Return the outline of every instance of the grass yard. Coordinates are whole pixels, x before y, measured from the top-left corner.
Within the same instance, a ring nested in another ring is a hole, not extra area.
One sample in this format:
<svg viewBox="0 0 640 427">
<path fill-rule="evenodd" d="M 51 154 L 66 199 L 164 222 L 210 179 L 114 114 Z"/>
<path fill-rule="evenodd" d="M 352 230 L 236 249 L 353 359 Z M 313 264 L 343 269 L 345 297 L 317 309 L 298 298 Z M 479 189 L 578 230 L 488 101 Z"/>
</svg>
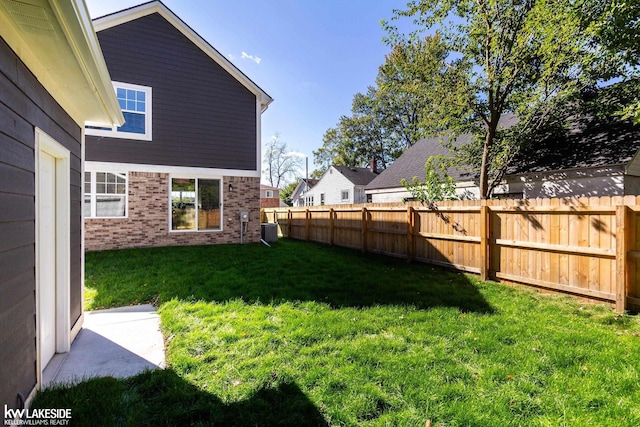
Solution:
<svg viewBox="0 0 640 427">
<path fill-rule="evenodd" d="M 348 250 L 282 239 L 271 248 L 261 245 L 160 248 L 89 253 L 86 257 L 87 309 L 152 302 L 159 307 L 167 348 L 168 368 L 124 380 L 94 379 L 75 386 L 47 390 L 36 397 L 34 407 L 71 408 L 76 425 L 239 425 L 243 426 L 318 425 L 424 426 L 428 419 L 436 426 L 640 426 L 640 321 L 634 316 L 617 316 L 606 307 L 584 306 L 570 299 L 538 295 L 534 292 L 483 282 L 476 278 L 421 264 L 363 254 Z"/>
</svg>

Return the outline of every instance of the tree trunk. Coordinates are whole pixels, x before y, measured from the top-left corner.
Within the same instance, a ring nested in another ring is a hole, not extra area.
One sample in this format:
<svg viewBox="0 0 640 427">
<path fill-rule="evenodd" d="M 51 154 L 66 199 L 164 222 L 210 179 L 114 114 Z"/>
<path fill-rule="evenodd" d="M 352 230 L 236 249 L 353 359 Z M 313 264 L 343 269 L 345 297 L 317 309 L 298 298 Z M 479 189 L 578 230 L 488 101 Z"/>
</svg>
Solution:
<svg viewBox="0 0 640 427">
<path fill-rule="evenodd" d="M 482 161 L 481 163 L 479 188 L 481 201 L 482 200 L 488 199 L 489 195 L 489 157 L 490 147 L 493 141 L 492 131 L 488 129 L 483 146 Z"/>
</svg>

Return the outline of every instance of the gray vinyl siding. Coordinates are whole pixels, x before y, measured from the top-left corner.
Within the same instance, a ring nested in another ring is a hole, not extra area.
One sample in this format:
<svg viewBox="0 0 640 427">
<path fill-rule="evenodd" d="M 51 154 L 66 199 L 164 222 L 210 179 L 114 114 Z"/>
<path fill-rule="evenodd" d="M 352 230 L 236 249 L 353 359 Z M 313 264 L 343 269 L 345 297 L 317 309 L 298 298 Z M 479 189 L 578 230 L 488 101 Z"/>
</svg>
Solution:
<svg viewBox="0 0 640 427">
<path fill-rule="evenodd" d="M 0 362 L 0 403 L 15 408 L 17 392 L 27 396 L 36 384 L 36 374 L 35 239 L 35 127 L 38 127 L 71 151 L 71 278 L 71 325 L 75 324 L 81 314 L 82 305 L 81 264 L 81 129 L 55 101 L 36 79 L 5 42 L 0 37 L 0 260 Z"/>
<path fill-rule="evenodd" d="M 627 164 L 626 174 L 634 176 L 640 176 L 640 157 L 637 153 L 628 165 Z"/>
<path fill-rule="evenodd" d="M 155 13 L 99 32 L 98 36 L 112 80 L 120 82 L 152 87 L 152 141 L 146 141 L 90 136 L 86 136 L 86 160 L 98 161 L 247 170 L 257 170 L 257 152 L 256 96 L 245 87 L 162 17 Z"/>
</svg>

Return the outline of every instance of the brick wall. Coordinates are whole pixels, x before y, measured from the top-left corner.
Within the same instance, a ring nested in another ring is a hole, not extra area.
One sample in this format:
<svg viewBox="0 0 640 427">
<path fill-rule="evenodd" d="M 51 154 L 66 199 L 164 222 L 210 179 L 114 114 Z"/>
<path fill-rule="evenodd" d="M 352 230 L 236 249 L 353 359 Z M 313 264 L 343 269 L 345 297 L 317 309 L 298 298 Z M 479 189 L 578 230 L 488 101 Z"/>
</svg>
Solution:
<svg viewBox="0 0 640 427">
<path fill-rule="evenodd" d="M 280 199 L 278 198 L 260 198 L 260 208 L 276 207 L 280 207 Z"/>
<path fill-rule="evenodd" d="M 169 192 L 169 174 L 163 173 L 129 172 L 128 177 L 128 218 L 118 219 L 101 219 L 89 218 L 85 219 L 85 249 L 89 251 L 138 247 L 211 244 L 240 243 L 240 211 L 249 211 L 248 233 L 244 237 L 244 242 L 260 242 L 260 178 L 240 177 L 223 177 L 223 206 L 222 231 L 170 231 Z M 230 182 L 234 191 L 228 191 Z"/>
</svg>

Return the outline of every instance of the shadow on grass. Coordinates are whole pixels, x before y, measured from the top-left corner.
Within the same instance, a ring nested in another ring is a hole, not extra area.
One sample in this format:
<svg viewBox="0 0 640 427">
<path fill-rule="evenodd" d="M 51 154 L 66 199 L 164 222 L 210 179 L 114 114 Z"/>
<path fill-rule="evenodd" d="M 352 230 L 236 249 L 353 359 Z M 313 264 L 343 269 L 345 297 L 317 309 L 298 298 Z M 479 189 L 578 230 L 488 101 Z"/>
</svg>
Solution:
<svg viewBox="0 0 640 427">
<path fill-rule="evenodd" d="M 118 380 L 111 377 L 91 379 L 77 385 L 50 388 L 36 396 L 31 408 L 71 408 L 71 425 L 86 426 L 175 426 L 179 425 L 228 426 L 329 426 L 323 416 L 296 384 L 284 383 L 262 388 L 247 400 L 226 404 L 217 397 L 186 381 L 170 369 L 146 372 L 131 378 Z"/>
<path fill-rule="evenodd" d="M 257 244 L 151 248 L 87 253 L 86 258 L 86 286 L 93 295 L 92 309 L 149 302 L 162 303 L 174 298 L 182 300 L 226 301 L 239 298 L 249 303 L 278 303 L 286 301 L 313 301 L 326 304 L 333 308 L 348 307 L 369 307 L 377 305 L 410 305 L 420 309 L 436 307 L 454 307 L 463 312 L 492 313 L 494 310 L 479 291 L 477 287 L 466 275 L 441 268 L 419 263 L 409 263 L 401 259 L 362 253 L 353 250 L 285 239 L 269 247 Z"/>
</svg>

